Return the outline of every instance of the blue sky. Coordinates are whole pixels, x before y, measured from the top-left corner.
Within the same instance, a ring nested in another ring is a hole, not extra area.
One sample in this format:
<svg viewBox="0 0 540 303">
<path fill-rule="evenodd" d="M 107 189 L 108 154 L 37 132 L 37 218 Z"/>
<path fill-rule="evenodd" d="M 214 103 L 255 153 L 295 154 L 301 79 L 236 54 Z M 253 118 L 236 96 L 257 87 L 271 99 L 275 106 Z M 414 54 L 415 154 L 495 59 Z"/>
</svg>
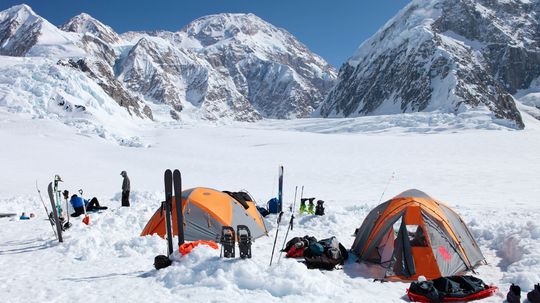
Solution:
<svg viewBox="0 0 540 303">
<path fill-rule="evenodd" d="M 175 31 L 197 18 L 205 15 L 226 12 L 250 12 L 279 27 L 285 28 L 316 53 L 320 55 L 337 68 L 354 52 L 361 42 L 368 38 L 410 1 L 408 0 L 379 0 L 375 1 L 345 0 L 328 1 L 318 0 L 275 0 L 271 1 L 253 0 L 197 0 L 193 1 L 153 0 L 85 0 L 27 0 L 23 2 L 29 5 L 40 15 L 58 26 L 80 12 L 87 12 L 120 33 L 132 30 L 152 30 L 161 29 Z M 22 1 L 0 0 L 0 11 Z"/>
</svg>

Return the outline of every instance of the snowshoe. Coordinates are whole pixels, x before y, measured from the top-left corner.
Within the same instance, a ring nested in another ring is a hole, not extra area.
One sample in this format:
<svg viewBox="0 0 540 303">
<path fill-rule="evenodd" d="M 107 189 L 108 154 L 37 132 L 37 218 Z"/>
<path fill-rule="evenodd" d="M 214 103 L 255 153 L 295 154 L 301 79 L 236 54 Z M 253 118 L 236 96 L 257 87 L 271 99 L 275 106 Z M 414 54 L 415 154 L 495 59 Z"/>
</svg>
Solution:
<svg viewBox="0 0 540 303">
<path fill-rule="evenodd" d="M 507 295 L 507 299 L 508 303 L 517 303 L 521 302 L 521 288 L 517 285 L 512 284 L 510 287 L 510 289 Z"/>
<path fill-rule="evenodd" d="M 172 261 L 167 256 L 163 255 L 159 255 L 155 257 L 154 263 L 154 267 L 158 270 L 165 268 L 171 265 L 172 263 Z"/>
<path fill-rule="evenodd" d="M 235 233 L 234 229 L 230 226 L 222 226 L 222 230 L 220 240 L 220 242 L 222 246 L 222 253 L 223 257 L 228 258 L 234 258 L 235 256 Z"/>
<path fill-rule="evenodd" d="M 239 244 L 240 257 L 243 259 L 252 257 L 251 251 L 251 247 L 252 239 L 250 231 L 248 227 L 244 225 L 238 225 L 237 228 L 238 246 Z"/>
<path fill-rule="evenodd" d="M 534 289 L 527 294 L 527 299 L 532 303 L 540 303 L 540 284 L 536 284 L 535 286 L 534 284 Z"/>
</svg>

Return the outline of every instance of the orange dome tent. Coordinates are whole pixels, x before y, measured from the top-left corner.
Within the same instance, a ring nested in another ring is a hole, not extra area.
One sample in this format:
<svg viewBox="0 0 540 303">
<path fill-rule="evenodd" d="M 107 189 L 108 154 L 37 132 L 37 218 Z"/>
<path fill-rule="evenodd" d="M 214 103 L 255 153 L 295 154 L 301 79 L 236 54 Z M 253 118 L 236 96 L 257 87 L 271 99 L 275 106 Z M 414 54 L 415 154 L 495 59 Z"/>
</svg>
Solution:
<svg viewBox="0 0 540 303">
<path fill-rule="evenodd" d="M 351 251 L 358 256 L 360 260 L 382 265 L 385 269 L 385 278 L 389 280 L 415 280 L 420 276 L 424 276 L 429 279 L 460 274 L 473 269 L 480 265 L 485 259 L 472 235 L 459 215 L 443 203 L 432 198 L 423 192 L 413 189 L 404 192 L 378 206 L 369 213 L 357 233 Z"/>
<path fill-rule="evenodd" d="M 198 187 L 181 192 L 184 218 L 184 235 L 186 241 L 208 240 L 217 241 L 221 233 L 222 226 L 231 226 L 235 229 L 237 225 L 245 225 L 249 227 L 253 239 L 266 235 L 267 231 L 264 222 L 257 209 L 254 201 L 247 193 L 241 192 L 237 193 L 223 192 L 208 188 Z M 157 234 L 163 238 L 166 236 L 166 228 L 165 217 L 162 213 L 162 209 L 160 207 L 151 218 L 143 230 L 141 236 Z M 172 211 L 172 222 L 176 222 L 176 210 L 173 196 Z M 178 235 L 177 225 L 173 223 L 173 235 Z"/>
</svg>

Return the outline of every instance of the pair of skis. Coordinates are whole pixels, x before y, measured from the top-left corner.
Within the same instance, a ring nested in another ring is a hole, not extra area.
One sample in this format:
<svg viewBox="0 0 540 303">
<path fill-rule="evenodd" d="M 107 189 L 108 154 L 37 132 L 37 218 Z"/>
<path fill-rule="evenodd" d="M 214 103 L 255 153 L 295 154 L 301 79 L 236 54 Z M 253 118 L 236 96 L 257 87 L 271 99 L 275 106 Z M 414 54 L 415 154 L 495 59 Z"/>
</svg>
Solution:
<svg viewBox="0 0 540 303">
<path fill-rule="evenodd" d="M 162 211 L 165 210 L 166 232 L 168 257 L 173 253 L 173 240 L 172 213 L 173 191 L 174 188 L 174 198 L 176 213 L 176 222 L 178 233 L 178 247 L 184 243 L 183 214 L 183 208 L 181 198 L 182 185 L 181 184 L 181 172 L 176 168 L 173 173 L 170 169 L 167 169 L 164 174 L 165 196 L 165 200 L 162 204 Z"/>
<path fill-rule="evenodd" d="M 238 238 L 238 244 L 239 248 L 240 256 L 243 259 L 252 257 L 251 249 L 252 239 L 250 231 L 248 227 L 244 225 L 238 225 L 236 233 L 232 226 L 222 226 L 222 230 L 220 239 L 220 243 L 222 246 L 221 256 L 227 258 L 235 258 L 235 239 Z"/>
</svg>

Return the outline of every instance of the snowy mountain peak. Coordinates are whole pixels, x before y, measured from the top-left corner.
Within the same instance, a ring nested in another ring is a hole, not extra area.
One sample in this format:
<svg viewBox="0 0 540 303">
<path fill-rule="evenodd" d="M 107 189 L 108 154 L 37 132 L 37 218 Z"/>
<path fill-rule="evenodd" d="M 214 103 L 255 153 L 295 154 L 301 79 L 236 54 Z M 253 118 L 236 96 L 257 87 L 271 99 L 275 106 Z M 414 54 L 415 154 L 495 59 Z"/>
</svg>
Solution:
<svg viewBox="0 0 540 303">
<path fill-rule="evenodd" d="M 336 86 L 332 89 L 318 111 L 323 117 L 334 116 L 343 117 L 388 114 L 423 111 L 441 111 L 447 113 L 458 113 L 479 108 L 486 109 L 497 119 L 507 120 L 517 128 L 524 128 L 523 121 L 512 94 L 530 87 L 534 80 L 540 76 L 540 24 L 539 20 L 540 6 L 538 1 L 503 0 L 498 1 L 488 0 L 413 0 L 372 37 L 363 43 L 351 58 L 341 67 Z"/>
<path fill-rule="evenodd" d="M 31 7 L 25 4 L 19 4 L 21 5 L 16 5 L 1 12 L 0 11 L 0 16 L 5 15 L 3 14 L 8 15 L 12 17 L 12 18 L 16 18 L 16 17 L 25 19 L 29 17 L 39 17 L 32 9 Z"/>
<path fill-rule="evenodd" d="M 49 56 L 53 57 L 64 56 L 78 56 L 83 55 L 83 51 L 75 45 L 76 38 L 62 31 L 34 12 L 28 5 L 21 4 L 0 12 L 0 55 L 17 56 Z"/>
<path fill-rule="evenodd" d="M 205 16 L 195 20 L 180 30 L 179 34 L 187 36 L 187 42 L 181 45 L 188 47 L 199 44 L 203 47 L 215 45 L 219 47 L 225 44 L 236 43 L 266 52 L 267 51 L 271 52 L 278 51 L 284 52 L 291 48 L 306 48 L 301 44 L 293 36 L 284 29 L 278 28 L 253 14 L 224 13 L 213 15 Z M 189 42 L 195 39 L 197 43 Z"/>
<path fill-rule="evenodd" d="M 86 13 L 81 13 L 71 19 L 61 26 L 62 30 L 70 32 L 75 32 L 83 34 L 91 34 L 99 38 L 107 43 L 116 43 L 120 41 L 118 34 L 110 27 L 102 23 L 88 14 Z"/>
</svg>

